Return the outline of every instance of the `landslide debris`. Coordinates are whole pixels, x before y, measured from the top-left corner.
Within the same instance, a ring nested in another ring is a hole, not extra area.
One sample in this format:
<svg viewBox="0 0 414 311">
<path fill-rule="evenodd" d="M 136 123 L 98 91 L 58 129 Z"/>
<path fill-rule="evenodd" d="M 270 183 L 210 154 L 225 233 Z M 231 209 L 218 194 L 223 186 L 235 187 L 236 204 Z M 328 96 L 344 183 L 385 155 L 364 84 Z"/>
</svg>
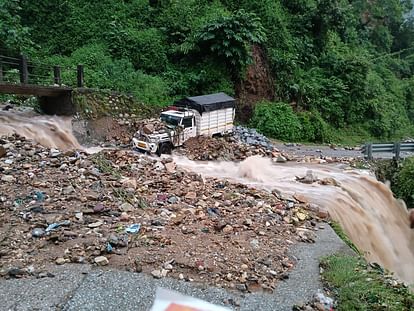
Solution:
<svg viewBox="0 0 414 311">
<path fill-rule="evenodd" d="M 296 261 L 288 256 L 288 249 L 298 241 L 313 242 L 318 219 L 308 209 L 307 204 L 296 200 L 284 201 L 270 193 L 249 188 L 243 185 L 215 179 L 205 179 L 196 173 L 183 171 L 170 159 L 151 158 L 128 150 L 106 150 L 92 156 L 77 151 L 65 152 L 47 148 L 15 135 L 0 139 L 1 150 L 6 150 L 0 160 L 0 174 L 2 178 L 0 185 L 0 275 L 7 277 L 24 277 L 28 275 L 44 275 L 51 265 L 72 263 L 91 264 L 147 273 L 157 278 L 168 276 L 182 280 L 200 282 L 241 291 L 272 291 L 279 280 L 287 278 L 289 273 Z"/>
</svg>

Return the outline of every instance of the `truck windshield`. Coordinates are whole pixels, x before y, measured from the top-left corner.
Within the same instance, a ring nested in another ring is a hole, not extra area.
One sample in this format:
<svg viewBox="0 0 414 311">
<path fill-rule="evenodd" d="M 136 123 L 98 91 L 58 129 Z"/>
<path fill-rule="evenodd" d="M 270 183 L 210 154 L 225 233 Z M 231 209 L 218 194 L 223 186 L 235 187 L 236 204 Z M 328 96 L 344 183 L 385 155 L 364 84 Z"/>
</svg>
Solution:
<svg viewBox="0 0 414 311">
<path fill-rule="evenodd" d="M 181 120 L 181 118 L 179 117 L 165 114 L 161 114 L 160 118 L 162 119 L 160 120 L 166 123 L 174 126 L 178 126 L 180 124 Z"/>
</svg>

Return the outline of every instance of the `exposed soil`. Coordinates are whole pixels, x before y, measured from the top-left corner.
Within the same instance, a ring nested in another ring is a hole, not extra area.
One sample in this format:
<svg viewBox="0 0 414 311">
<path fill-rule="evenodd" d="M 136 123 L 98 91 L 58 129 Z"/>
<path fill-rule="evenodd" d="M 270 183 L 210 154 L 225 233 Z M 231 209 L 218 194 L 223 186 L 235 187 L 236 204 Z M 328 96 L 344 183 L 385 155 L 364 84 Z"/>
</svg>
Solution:
<svg viewBox="0 0 414 311">
<path fill-rule="evenodd" d="M 252 64 L 248 67 L 245 78 L 236 88 L 238 100 L 238 112 L 237 116 L 240 121 L 244 123 L 248 121 L 251 117 L 255 104 L 260 101 L 265 100 L 272 100 L 275 98 L 274 87 L 274 83 L 266 56 L 264 52 L 260 47 L 255 45 L 253 47 L 252 54 L 253 60 Z"/>
</svg>

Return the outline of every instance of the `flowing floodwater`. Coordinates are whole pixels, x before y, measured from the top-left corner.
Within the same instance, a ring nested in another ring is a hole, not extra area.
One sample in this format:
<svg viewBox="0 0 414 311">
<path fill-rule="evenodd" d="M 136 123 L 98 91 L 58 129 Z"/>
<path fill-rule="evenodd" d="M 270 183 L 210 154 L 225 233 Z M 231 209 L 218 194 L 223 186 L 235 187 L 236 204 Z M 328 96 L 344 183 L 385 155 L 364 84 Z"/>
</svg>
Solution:
<svg viewBox="0 0 414 311">
<path fill-rule="evenodd" d="M 0 136 L 5 135 L 9 135 L 15 133 L 25 137 L 36 141 L 45 147 L 56 148 L 61 150 L 82 149 L 82 148 L 72 133 L 71 117 L 67 117 L 47 116 L 34 114 L 33 112 L 0 111 Z"/>
<path fill-rule="evenodd" d="M 410 230 L 407 210 L 402 203 L 396 200 L 388 187 L 365 172 L 354 170 L 345 170 L 339 166 L 296 163 L 275 164 L 270 159 L 257 157 L 253 157 L 239 163 L 227 162 L 194 162 L 182 157 L 175 157 L 178 166 L 201 174 L 206 177 L 223 178 L 270 191 L 275 190 L 290 195 L 300 195 L 308 200 L 328 210 L 332 218 L 340 223 L 354 244 L 363 252 L 369 261 L 376 262 L 394 273 L 402 280 L 410 284 L 414 284 L 414 230 Z M 72 133 L 71 120 L 67 118 L 34 115 L 32 114 L 0 111 L 0 136 L 15 133 L 36 141 L 45 146 L 62 150 L 79 149 L 88 150 L 80 145 Z M 330 178 L 336 181 L 335 185 L 322 185 L 318 183 L 305 184 L 297 181 L 297 176 L 305 176 L 310 169 L 315 177 L 321 179 Z"/>
<path fill-rule="evenodd" d="M 44 146 L 50 148 L 55 148 L 63 151 L 74 150 L 82 150 L 88 153 L 95 153 L 100 151 L 104 148 L 96 147 L 87 147 L 81 146 L 72 131 L 72 117 L 64 117 L 40 115 L 37 114 L 32 111 L 0 111 L 0 137 L 4 135 L 18 134 L 19 135 L 35 141 Z"/>
<path fill-rule="evenodd" d="M 388 187 L 366 172 L 354 170 L 344 170 L 339 167 L 324 165 L 316 165 L 301 163 L 287 164 L 275 164 L 269 158 L 252 157 L 240 163 L 219 162 L 197 163 L 181 157 L 175 159 L 178 165 L 184 168 L 201 174 L 208 177 L 224 178 L 251 186 L 269 190 L 277 190 L 283 193 L 292 195 L 299 194 L 310 202 L 317 204 L 328 210 L 332 218 L 340 223 L 346 233 L 356 246 L 364 253 L 367 260 L 378 263 L 387 269 L 394 272 L 397 277 L 409 284 L 414 284 L 414 231 L 409 227 L 408 213 L 403 202 L 396 200 Z M 311 170 L 313 176 L 319 179 L 332 178 L 336 181 L 336 185 L 322 185 L 318 183 L 305 184 L 297 181 L 297 176 L 305 176 Z"/>
</svg>

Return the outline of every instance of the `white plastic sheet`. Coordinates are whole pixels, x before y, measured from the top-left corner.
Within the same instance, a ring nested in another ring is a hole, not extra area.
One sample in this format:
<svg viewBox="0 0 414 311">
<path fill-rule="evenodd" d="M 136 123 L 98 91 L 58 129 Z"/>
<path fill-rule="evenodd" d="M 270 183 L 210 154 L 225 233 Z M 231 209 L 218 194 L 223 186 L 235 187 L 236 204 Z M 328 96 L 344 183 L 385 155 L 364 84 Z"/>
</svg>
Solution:
<svg viewBox="0 0 414 311">
<path fill-rule="evenodd" d="M 167 290 L 162 288 L 158 288 L 156 292 L 156 296 L 154 304 L 150 311 L 229 311 L 231 310 L 220 306 L 214 305 L 204 301 L 192 297 L 186 296 L 174 291 Z"/>
</svg>

